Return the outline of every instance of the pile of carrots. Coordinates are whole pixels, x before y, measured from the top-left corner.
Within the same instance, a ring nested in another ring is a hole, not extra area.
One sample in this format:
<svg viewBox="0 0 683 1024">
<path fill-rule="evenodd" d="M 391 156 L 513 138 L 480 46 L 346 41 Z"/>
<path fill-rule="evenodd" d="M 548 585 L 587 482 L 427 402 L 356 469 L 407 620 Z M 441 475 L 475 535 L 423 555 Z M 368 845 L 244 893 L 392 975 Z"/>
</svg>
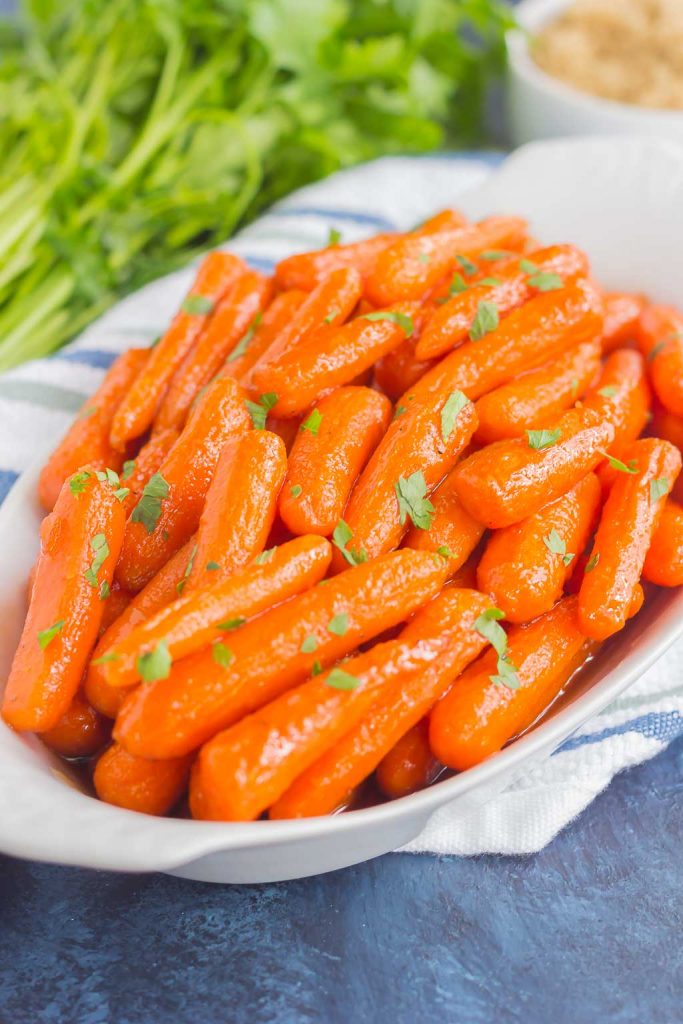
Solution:
<svg viewBox="0 0 683 1024">
<path fill-rule="evenodd" d="M 532 724 L 604 641 L 618 632 L 643 604 L 646 588 L 683 584 L 683 509 L 671 495 L 681 466 L 683 439 L 683 314 L 635 295 L 604 292 L 592 278 L 586 255 L 568 243 L 541 248 L 520 218 L 496 215 L 475 223 L 448 209 L 407 234 L 389 234 L 288 257 L 266 278 L 229 253 L 211 252 L 167 331 L 152 348 L 121 354 L 43 469 L 39 497 L 46 511 L 24 629 L 5 690 L 1 714 L 13 729 L 39 734 L 49 749 L 92 765 L 95 792 L 106 802 L 153 815 L 190 812 L 196 819 L 243 820 L 321 815 L 362 803 L 370 786 L 391 798 L 417 791 L 448 769 L 462 771 L 493 755 Z"/>
</svg>

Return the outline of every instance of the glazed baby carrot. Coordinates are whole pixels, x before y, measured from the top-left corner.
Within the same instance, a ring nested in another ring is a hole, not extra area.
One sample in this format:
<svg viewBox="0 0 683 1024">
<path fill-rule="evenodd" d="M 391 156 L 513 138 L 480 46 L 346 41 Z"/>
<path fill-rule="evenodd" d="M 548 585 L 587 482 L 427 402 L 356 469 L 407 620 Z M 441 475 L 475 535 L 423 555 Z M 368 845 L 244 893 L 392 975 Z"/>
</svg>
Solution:
<svg viewBox="0 0 683 1024">
<path fill-rule="evenodd" d="M 128 460 L 124 463 L 121 484 L 129 492 L 123 500 L 123 505 L 127 516 L 130 514 L 142 495 L 145 486 L 149 480 L 159 469 L 162 463 L 179 437 L 179 432 L 174 427 L 154 433 L 141 448 L 134 459 Z"/>
<path fill-rule="evenodd" d="M 643 577 L 650 582 L 667 587 L 683 585 L 683 507 L 670 499 L 664 505 L 659 522 L 653 534 L 651 543 L 646 556 L 643 568 Z"/>
<path fill-rule="evenodd" d="M 123 463 L 123 455 L 111 446 L 109 436 L 112 420 L 121 401 L 148 358 L 149 352 L 145 349 L 130 349 L 116 359 L 97 390 L 85 403 L 75 420 L 41 471 L 39 482 L 39 498 L 44 508 L 49 511 L 53 508 L 65 480 L 73 473 L 87 463 L 95 470 L 120 470 Z"/>
<path fill-rule="evenodd" d="M 663 306 L 646 306 L 641 316 L 639 342 L 641 350 L 647 361 L 648 369 L 653 388 L 659 400 L 669 411 L 678 416 L 683 416 L 683 315 L 678 310 Z"/>
<path fill-rule="evenodd" d="M 444 209 L 426 220 L 411 232 L 412 235 L 430 234 L 459 229 L 466 226 L 470 223 L 462 212 L 452 209 Z"/>
<path fill-rule="evenodd" d="M 181 798 L 187 786 L 192 759 L 188 757 L 158 761 L 147 760 L 132 756 L 115 742 L 99 759 L 95 768 L 93 780 L 98 797 L 105 802 L 125 809 L 158 816 L 168 813 Z"/>
<path fill-rule="evenodd" d="M 449 576 L 456 572 L 465 562 L 477 546 L 484 532 L 485 527 L 465 511 L 455 492 L 452 470 L 432 494 L 431 499 L 434 508 L 429 529 L 425 530 L 414 526 L 408 531 L 404 543 L 407 547 L 439 553 L 446 559 Z"/>
<path fill-rule="evenodd" d="M 297 433 L 289 458 L 287 477 L 279 499 L 280 517 L 294 534 L 316 533 L 326 536 L 331 535 L 341 518 L 352 487 L 387 428 L 392 411 L 390 401 L 384 396 L 368 387 L 341 387 L 318 402 Z"/>
<path fill-rule="evenodd" d="M 561 595 L 565 582 L 572 572 L 572 560 L 583 551 L 597 519 L 601 500 L 600 484 L 595 474 L 589 473 L 564 495 L 545 505 L 540 511 L 518 523 L 492 533 L 480 562 L 477 575 L 479 589 L 490 594 L 510 622 L 525 623 L 548 611 Z"/>
<path fill-rule="evenodd" d="M 629 461 L 612 486 L 603 509 L 593 546 L 592 555 L 579 592 L 579 621 L 584 634 L 598 640 L 603 640 L 624 627 L 634 588 L 639 580 L 647 553 L 664 507 L 666 499 L 681 468 L 681 454 L 668 442 L 657 439 L 645 439 L 634 443 L 629 450 Z"/>
<path fill-rule="evenodd" d="M 289 324 L 307 297 L 307 292 L 293 289 L 277 295 L 259 318 L 258 315 L 227 357 L 219 375 L 232 377 L 241 382 L 246 379 L 251 369 L 273 343 L 275 339 Z"/>
<path fill-rule="evenodd" d="M 275 518 L 278 497 L 287 471 L 287 458 L 284 442 L 274 433 L 259 430 L 250 432 L 226 444 L 217 464 L 215 474 L 208 490 L 198 529 L 196 546 L 193 551 L 191 570 L 187 579 L 187 588 L 210 584 L 246 565 L 263 551 Z"/>
<path fill-rule="evenodd" d="M 364 294 L 376 307 L 387 306 L 402 301 L 420 299 L 448 273 L 458 265 L 458 256 L 470 256 L 484 250 L 503 248 L 518 248 L 526 235 L 526 221 L 513 217 L 489 217 L 476 224 L 434 233 L 405 235 L 379 253 L 373 267 L 366 280 Z"/>
<path fill-rule="evenodd" d="M 270 811 L 270 818 L 307 817 L 330 813 L 345 804 L 353 790 L 372 773 L 385 755 L 430 709 L 469 663 L 480 653 L 488 640 L 475 626 L 490 607 L 490 599 L 476 591 L 447 590 L 415 617 L 402 633 L 400 639 L 406 643 L 417 642 L 422 649 L 431 648 L 436 657 L 427 668 L 401 681 L 400 686 L 387 686 L 360 722 L 301 773 Z"/>
<path fill-rule="evenodd" d="M 430 528 L 433 510 L 429 495 L 436 485 L 450 469 L 471 438 L 477 423 L 474 406 L 459 390 L 431 396 L 424 402 L 408 402 L 398 407 L 393 421 L 357 482 L 344 514 L 353 544 L 348 546 L 372 558 L 397 546 L 410 523 L 423 531 Z M 346 567 L 346 561 L 342 552 L 336 552 L 333 564 L 338 571 Z"/>
<path fill-rule="evenodd" d="M 122 451 L 128 442 L 142 435 L 151 424 L 165 390 L 174 373 L 205 326 L 216 304 L 230 287 L 246 269 L 245 264 L 235 256 L 228 253 L 212 252 L 206 256 L 199 268 L 195 282 L 167 331 L 151 351 L 148 361 L 131 386 L 116 412 L 111 425 L 110 441 L 113 447 Z"/>
<path fill-rule="evenodd" d="M 469 288 L 461 273 L 454 286 L 459 290 L 435 310 L 416 345 L 416 358 L 425 360 L 440 356 L 464 341 L 473 327 L 481 317 L 480 304 L 495 306 L 495 316 L 502 317 L 541 292 L 557 290 L 567 280 L 579 275 L 584 276 L 588 270 L 588 262 L 584 254 L 573 246 L 563 245 L 539 250 L 526 257 L 520 258 L 495 271 L 497 275 L 473 282 Z"/>
<path fill-rule="evenodd" d="M 598 381 L 585 396 L 584 405 L 593 409 L 604 418 L 612 422 L 615 429 L 614 444 L 623 444 L 636 439 L 648 422 L 651 399 L 651 392 L 647 377 L 645 362 L 640 352 L 625 349 L 616 349 L 605 361 Z"/>
<path fill-rule="evenodd" d="M 605 294 L 605 319 L 602 337 L 602 348 L 603 354 L 608 354 L 630 342 L 635 342 L 639 336 L 640 318 L 645 306 L 644 300 L 641 296 L 630 293 L 611 292 Z"/>
<path fill-rule="evenodd" d="M 250 429 L 251 421 L 245 403 L 244 393 L 234 380 L 228 378 L 215 381 L 209 387 L 193 410 L 181 435 L 156 473 L 148 482 L 127 524 L 120 560 L 117 566 L 117 579 L 128 590 L 137 592 L 150 580 L 197 528 L 205 497 L 223 447 L 227 440 Z"/>
<path fill-rule="evenodd" d="M 576 597 L 566 597 L 542 616 L 525 626 L 513 626 L 509 631 L 507 645 L 508 659 L 516 668 L 516 688 L 511 688 L 502 682 L 497 672 L 497 654 L 492 649 L 464 671 L 447 695 L 436 705 L 431 714 L 429 736 L 432 753 L 451 769 L 462 771 L 479 763 L 499 751 L 512 738 L 529 727 L 559 693 L 573 673 L 594 647 L 583 635 L 578 622 Z"/>
<path fill-rule="evenodd" d="M 6 685 L 1 712 L 6 722 L 17 730 L 44 732 L 56 726 L 74 699 L 99 630 L 103 609 L 122 541 L 125 520 L 122 507 L 109 483 L 101 481 L 91 469 L 87 468 L 69 478 L 62 488 L 54 510 L 43 522 L 41 529 L 41 545 L 27 617 Z"/>
<path fill-rule="evenodd" d="M 563 495 L 602 460 L 614 437 L 614 425 L 591 409 L 583 408 L 569 411 L 543 430 L 529 431 L 526 437 L 500 441 L 475 452 L 457 466 L 454 472 L 454 488 L 466 511 L 494 530 L 509 526 L 535 514 L 546 504 Z"/>
<path fill-rule="evenodd" d="M 394 403 L 405 393 L 434 365 L 434 361 L 421 361 L 416 358 L 414 336 L 401 342 L 399 346 L 377 361 L 374 368 L 374 379 L 376 384 Z"/>
<path fill-rule="evenodd" d="M 172 427 L 182 429 L 191 405 L 199 391 L 213 379 L 230 353 L 249 329 L 268 301 L 272 290 L 272 283 L 260 273 L 249 271 L 241 276 L 218 304 L 206 327 L 177 370 L 162 401 L 154 421 L 156 430 Z"/>
<path fill-rule="evenodd" d="M 84 685 L 85 696 L 96 709 L 108 717 L 115 718 L 125 695 L 125 689 L 111 687 L 107 682 L 103 670 L 103 665 L 99 660 L 106 651 L 127 636 L 136 626 L 150 618 L 160 609 L 178 597 L 178 585 L 182 582 L 195 542 L 194 537 L 174 555 L 142 590 L 133 597 L 118 617 L 110 623 L 99 639 L 88 668 Z"/>
<path fill-rule="evenodd" d="M 100 637 L 106 631 L 119 616 L 123 614 L 126 609 L 131 602 L 132 596 L 126 591 L 115 581 L 111 585 L 109 596 L 105 602 L 102 618 L 100 625 Z"/>
<path fill-rule="evenodd" d="M 599 370 L 600 364 L 600 346 L 598 340 L 585 342 L 569 350 L 554 360 L 524 374 L 481 397 L 475 404 L 479 422 L 475 438 L 481 444 L 524 435 L 526 429 L 536 429 L 552 422 L 581 398 Z"/>
<path fill-rule="evenodd" d="M 57 724 L 51 729 L 41 734 L 41 738 L 47 747 L 62 756 L 70 758 L 91 756 L 101 750 L 109 738 L 110 724 L 84 698 L 81 694 L 77 693 Z"/>
<path fill-rule="evenodd" d="M 322 249 L 290 256 L 279 262 L 275 270 L 275 281 L 279 288 L 311 291 L 328 277 L 333 272 L 340 269 L 349 268 L 357 270 L 364 279 L 373 269 L 379 254 L 399 237 L 393 233 L 387 233 L 349 244 L 334 244 Z"/>
<path fill-rule="evenodd" d="M 185 593 L 137 626 L 105 651 L 100 666 L 103 679 L 111 686 L 129 687 L 141 677 L 147 682 L 153 681 L 155 659 L 162 662 L 157 678 L 164 678 L 162 670 L 168 675 L 172 660 L 178 660 L 205 648 L 215 641 L 226 639 L 227 634 L 270 607 L 310 588 L 323 578 L 329 565 L 331 552 L 329 542 L 320 537 L 310 536 L 295 539 L 274 550 L 266 561 L 255 563 L 209 587 Z"/>
<path fill-rule="evenodd" d="M 443 770 L 443 766 L 434 756 L 429 745 L 429 719 L 425 717 L 400 738 L 394 746 L 387 752 L 379 763 L 376 770 L 376 781 L 383 794 L 393 800 L 420 790 L 431 784 Z"/>
<path fill-rule="evenodd" d="M 369 640 L 405 620 L 439 591 L 443 581 L 443 570 L 431 554 L 412 551 L 398 551 L 352 569 L 325 584 L 290 599 L 232 633 L 221 647 L 204 650 L 175 664 L 168 678 L 131 691 L 119 713 L 114 735 L 131 752 L 150 757 L 172 757 L 192 751 L 221 730 L 270 701 L 305 678 L 312 670 L 330 665 Z"/>
<path fill-rule="evenodd" d="M 287 417 L 301 413 L 314 403 L 321 393 L 350 383 L 360 373 L 370 368 L 378 358 L 395 348 L 414 331 L 420 314 L 420 306 L 415 303 L 401 303 L 394 308 L 365 314 L 350 321 L 342 326 L 319 331 L 299 341 L 297 345 L 264 365 L 255 367 L 252 378 L 252 385 L 258 392 L 276 395 L 273 414 Z"/>
<path fill-rule="evenodd" d="M 409 391 L 421 400 L 432 394 L 459 388 L 473 401 L 517 376 L 521 372 L 538 366 L 571 348 L 599 337 L 603 321 L 602 298 L 593 284 L 580 279 L 559 290 L 540 294 L 510 314 L 495 328 L 490 320 L 491 329 L 476 341 L 468 340 L 430 369 Z"/>
</svg>

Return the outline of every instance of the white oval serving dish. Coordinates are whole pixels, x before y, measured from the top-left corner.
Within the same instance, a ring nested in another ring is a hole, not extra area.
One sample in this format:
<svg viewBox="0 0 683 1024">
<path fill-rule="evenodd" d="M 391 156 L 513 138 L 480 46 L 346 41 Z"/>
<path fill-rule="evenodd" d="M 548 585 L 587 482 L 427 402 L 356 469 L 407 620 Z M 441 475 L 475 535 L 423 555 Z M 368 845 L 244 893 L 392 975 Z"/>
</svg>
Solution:
<svg viewBox="0 0 683 1024">
<path fill-rule="evenodd" d="M 264 882 L 305 876 L 340 868 L 384 853 L 415 839 L 435 810 L 448 802 L 464 813 L 486 802 L 539 759 L 549 756 L 575 729 L 606 706 L 645 671 L 683 632 L 683 591 L 659 592 L 622 634 L 610 642 L 542 722 L 510 747 L 476 768 L 401 800 L 336 816 L 305 820 L 225 824 L 154 818 L 108 806 L 81 792 L 60 761 L 50 755 L 35 738 L 18 736 L 0 722 L 0 851 L 12 855 L 66 864 L 121 871 L 162 871 L 210 882 Z M 599 139 L 534 144 L 512 155 L 499 170 L 473 191 L 452 195 L 452 202 L 475 218 L 494 211 L 526 214 L 535 235 L 543 241 L 573 240 L 588 251 L 599 279 L 608 287 L 644 290 L 660 301 L 675 301 L 683 295 L 683 262 L 680 258 L 680 241 L 683 236 L 683 151 L 674 146 L 635 139 Z M 5 680 L 24 616 L 26 579 L 37 550 L 40 512 L 35 496 L 38 468 L 20 478 L 0 510 L 0 679 Z M 430 162 L 424 161 L 424 206 L 429 208 Z M 366 191 L 367 178 L 358 183 Z"/>
</svg>

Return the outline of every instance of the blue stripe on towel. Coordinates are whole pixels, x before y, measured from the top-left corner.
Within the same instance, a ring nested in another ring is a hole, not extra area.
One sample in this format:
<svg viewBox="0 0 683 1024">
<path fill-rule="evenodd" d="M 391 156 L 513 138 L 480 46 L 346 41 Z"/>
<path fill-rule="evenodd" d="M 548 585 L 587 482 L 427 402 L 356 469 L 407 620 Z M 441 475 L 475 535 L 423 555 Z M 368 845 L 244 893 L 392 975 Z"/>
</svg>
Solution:
<svg viewBox="0 0 683 1024">
<path fill-rule="evenodd" d="M 54 354 L 52 358 L 62 361 L 72 362 L 87 365 L 94 368 L 108 369 L 116 359 L 120 353 L 96 349 L 73 349 L 75 350 L 64 349 Z"/>
<path fill-rule="evenodd" d="M 0 504 L 6 498 L 11 488 L 17 479 L 19 474 L 13 471 L 0 469 Z"/>
<path fill-rule="evenodd" d="M 677 710 L 667 712 L 652 712 L 638 717 L 616 726 L 610 727 L 595 733 L 572 737 L 562 744 L 555 753 L 560 753 L 577 749 L 588 744 L 594 744 L 616 735 L 622 735 L 629 732 L 636 732 L 650 739 L 655 739 L 663 743 L 667 743 L 683 732 L 683 719 Z"/>
</svg>

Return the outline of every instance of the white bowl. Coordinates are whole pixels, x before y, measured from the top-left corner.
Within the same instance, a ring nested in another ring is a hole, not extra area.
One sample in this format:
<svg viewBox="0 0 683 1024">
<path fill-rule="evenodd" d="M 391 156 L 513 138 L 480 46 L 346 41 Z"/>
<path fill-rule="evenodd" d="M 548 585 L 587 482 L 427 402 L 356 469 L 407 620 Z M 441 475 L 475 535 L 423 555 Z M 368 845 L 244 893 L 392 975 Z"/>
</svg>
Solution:
<svg viewBox="0 0 683 1024">
<path fill-rule="evenodd" d="M 546 73 L 534 61 L 529 53 L 528 39 L 569 6 L 571 0 L 525 0 L 514 9 L 521 30 L 512 30 L 507 37 L 508 58 L 507 99 L 508 121 L 511 138 L 516 146 L 533 140 L 578 135 L 615 134 L 634 134 L 683 141 L 683 112 L 644 108 L 600 98 L 572 87 Z"/>
<path fill-rule="evenodd" d="M 623 633 L 609 644 L 548 716 L 527 735 L 482 765 L 412 796 L 372 808 L 318 819 L 231 824 L 153 818 L 107 805 L 82 792 L 66 768 L 34 738 L 16 735 L 0 722 L 0 851 L 16 856 L 119 871 L 164 871 L 203 881 L 224 882 L 274 881 L 329 871 L 385 853 L 415 838 L 438 807 L 451 802 L 465 813 L 490 799 L 538 760 L 546 757 L 579 726 L 602 709 L 651 665 L 683 631 L 683 591 L 660 591 Z M 452 201 L 473 217 L 504 210 L 528 216 L 534 233 L 543 241 L 572 239 L 587 249 L 597 273 L 607 286 L 644 289 L 660 301 L 672 301 L 683 293 L 683 263 L 678 256 L 683 230 L 683 152 L 676 147 L 644 141 L 611 139 L 534 144 L 517 153 L 474 191 L 452 195 Z M 26 579 L 37 550 L 40 513 L 35 496 L 37 467 L 18 482 L 0 511 L 0 624 L 0 680 L 6 677 L 24 616 Z M 424 196 L 430 196 L 430 162 L 424 161 Z M 371 167 L 357 189 L 366 194 Z"/>
</svg>

